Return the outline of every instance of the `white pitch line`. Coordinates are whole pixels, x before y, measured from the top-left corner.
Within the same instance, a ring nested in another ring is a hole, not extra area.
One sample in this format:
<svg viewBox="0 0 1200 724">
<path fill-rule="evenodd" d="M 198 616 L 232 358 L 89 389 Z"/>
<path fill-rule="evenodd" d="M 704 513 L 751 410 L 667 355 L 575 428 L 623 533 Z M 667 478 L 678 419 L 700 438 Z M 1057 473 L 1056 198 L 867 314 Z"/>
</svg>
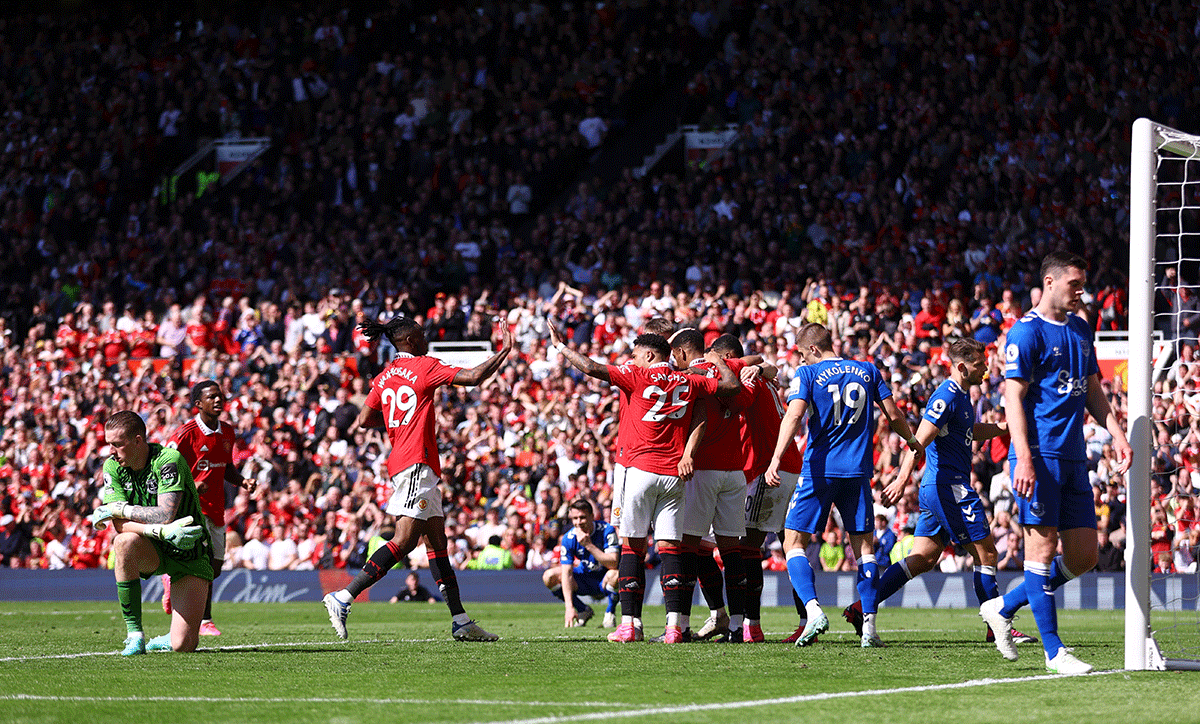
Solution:
<svg viewBox="0 0 1200 724">
<path fill-rule="evenodd" d="M 485 724 L 562 724 L 566 722 L 594 721 L 662 715 L 673 715 L 697 712 L 741 709 L 848 698 L 914 693 L 973 688 L 1000 684 L 1019 683 L 1064 678 L 1056 674 L 1041 675 L 1000 679 L 982 679 L 948 684 L 843 692 L 827 692 L 770 699 L 751 700 L 641 709 L 624 709 L 616 711 L 596 712 L 576 715 L 496 720 Z M 1098 676 L 1122 672 L 1121 670 L 1095 672 L 1084 676 Z"/>
<path fill-rule="evenodd" d="M 85 703 L 108 702 L 137 703 L 157 703 L 166 702 L 215 704 L 219 703 L 292 704 L 376 704 L 383 705 L 406 704 L 437 705 L 484 705 L 566 707 L 578 706 L 591 707 L 608 707 L 616 705 L 611 701 L 596 702 L 580 701 L 564 702 L 512 701 L 488 699 L 425 699 L 346 697 L 180 697 L 158 696 L 101 697 L 18 694 L 0 695 L 0 700 L 22 701 L 78 702 Z"/>
<path fill-rule="evenodd" d="M 350 642 L 317 641 L 274 643 L 266 643 L 197 648 L 197 652 L 214 652 L 268 648 L 281 648 L 320 645 L 345 645 L 349 643 L 399 643 L 436 641 L 442 639 L 415 639 L 409 640 L 381 639 L 375 639 Z M 22 656 L 0 658 L 0 662 L 66 659 L 99 656 L 114 656 L 120 654 L 119 650 L 99 652 L 86 652 L 66 654 Z"/>
<path fill-rule="evenodd" d="M 6 616 L 29 615 L 34 615 L 38 616 L 47 615 L 77 615 L 100 614 L 112 614 L 117 612 L 111 609 L 101 610 L 59 611 L 0 611 L 0 615 Z"/>
</svg>

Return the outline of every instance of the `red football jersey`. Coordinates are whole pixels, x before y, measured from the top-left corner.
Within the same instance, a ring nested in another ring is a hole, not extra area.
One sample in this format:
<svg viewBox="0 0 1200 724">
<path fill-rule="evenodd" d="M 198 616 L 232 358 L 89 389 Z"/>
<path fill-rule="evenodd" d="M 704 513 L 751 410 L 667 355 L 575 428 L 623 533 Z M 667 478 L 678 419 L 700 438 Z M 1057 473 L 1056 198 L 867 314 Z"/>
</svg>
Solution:
<svg viewBox="0 0 1200 724">
<path fill-rule="evenodd" d="M 745 469 L 748 481 L 752 481 L 767 470 L 773 455 L 783 417 L 786 411 L 772 383 L 760 375 L 749 387 L 753 393 L 752 403 L 743 413 L 744 422 L 740 435 L 745 455 Z M 802 472 L 803 456 L 793 441 L 784 452 L 779 469 L 784 472 L 798 474 Z M 727 361 L 736 373 L 745 365 L 741 360 L 731 359 Z"/>
<path fill-rule="evenodd" d="M 387 433 L 392 447 L 388 460 L 388 477 L 418 463 L 428 465 L 437 476 L 441 473 L 435 429 L 434 408 L 434 392 L 437 387 L 450 383 L 461 369 L 444 363 L 433 357 L 401 354 L 373 379 L 365 405 L 383 413 Z"/>
<path fill-rule="evenodd" d="M 217 430 L 210 430 L 196 417 L 181 425 L 169 439 L 167 446 L 178 450 L 187 462 L 198 489 L 204 486 L 200 493 L 201 511 L 216 525 L 224 526 L 225 522 L 225 489 L 224 482 L 227 467 L 233 465 L 232 456 L 234 441 L 234 432 L 231 425 L 219 423 Z"/>
<path fill-rule="evenodd" d="M 615 464 L 627 465 L 626 458 L 626 449 L 629 443 L 629 430 L 631 426 L 618 424 L 617 434 L 615 440 L 616 450 L 614 451 L 613 458 Z M 618 387 L 619 408 L 618 419 L 619 424 L 619 415 L 627 409 L 629 404 L 629 397 L 625 390 Z M 633 366 L 627 363 L 621 367 L 625 368 Z"/>
<path fill-rule="evenodd" d="M 619 423 L 622 428 L 629 428 L 625 447 L 625 466 L 660 475 L 678 475 L 678 463 L 683 451 L 691 418 L 691 403 L 701 397 L 714 395 L 718 385 L 718 380 L 688 373 L 673 371 L 665 361 L 648 368 L 630 365 L 625 367 L 607 366 L 611 382 L 628 394 L 629 406 L 622 408 Z"/>
<path fill-rule="evenodd" d="M 695 470 L 735 471 L 744 469 L 744 454 L 741 437 L 742 420 L 741 413 L 753 401 L 753 392 L 744 386 L 735 396 L 725 398 L 707 397 L 703 402 L 707 414 L 705 435 L 696 452 Z M 719 379 L 719 371 L 713 363 L 701 359 L 693 362 L 689 367 L 702 371 L 705 376 L 714 379 Z M 727 360 L 740 364 L 741 360 Z"/>
</svg>

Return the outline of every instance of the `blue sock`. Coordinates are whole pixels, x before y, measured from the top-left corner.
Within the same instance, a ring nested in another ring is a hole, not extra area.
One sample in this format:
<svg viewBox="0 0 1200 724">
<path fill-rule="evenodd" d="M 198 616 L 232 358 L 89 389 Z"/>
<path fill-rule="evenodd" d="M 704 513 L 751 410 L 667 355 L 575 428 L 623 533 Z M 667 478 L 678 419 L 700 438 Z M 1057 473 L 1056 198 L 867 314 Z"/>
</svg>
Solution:
<svg viewBox="0 0 1200 724">
<path fill-rule="evenodd" d="M 617 604 L 619 599 L 617 592 L 610 592 L 607 596 L 607 605 L 606 612 L 611 613 L 615 613 Z"/>
<path fill-rule="evenodd" d="M 902 560 L 889 566 L 879 578 L 876 589 L 877 603 L 884 601 L 901 589 L 912 577 L 907 567 L 906 562 Z"/>
<path fill-rule="evenodd" d="M 974 587 L 978 602 L 981 604 L 999 595 L 998 586 L 996 578 L 995 569 L 991 567 L 981 566 L 977 566 L 974 573 Z"/>
<path fill-rule="evenodd" d="M 1051 586 L 1051 578 L 1050 567 L 1026 561 L 1024 577 L 1024 587 L 1029 593 L 1029 604 L 1048 656 L 1055 657 L 1063 644 L 1057 632 L 1057 621 L 1056 604 Z"/>
<path fill-rule="evenodd" d="M 803 549 L 797 548 L 787 554 L 787 567 L 790 581 L 796 593 L 804 604 L 816 599 L 815 582 L 814 572 L 805 554 Z"/>
<path fill-rule="evenodd" d="M 1004 604 L 1001 610 L 1001 614 L 1010 619 L 1016 612 L 1030 601 L 1026 588 L 1023 582 L 1004 595 Z M 1069 574 L 1060 556 L 1056 556 L 1050 565 L 1049 583 L 1050 590 L 1054 591 L 1075 577 Z"/>
<path fill-rule="evenodd" d="M 857 581 L 857 587 L 864 614 L 870 614 L 877 613 L 878 604 L 877 600 L 878 568 L 877 563 L 873 555 L 867 555 L 860 558 Z"/>
</svg>

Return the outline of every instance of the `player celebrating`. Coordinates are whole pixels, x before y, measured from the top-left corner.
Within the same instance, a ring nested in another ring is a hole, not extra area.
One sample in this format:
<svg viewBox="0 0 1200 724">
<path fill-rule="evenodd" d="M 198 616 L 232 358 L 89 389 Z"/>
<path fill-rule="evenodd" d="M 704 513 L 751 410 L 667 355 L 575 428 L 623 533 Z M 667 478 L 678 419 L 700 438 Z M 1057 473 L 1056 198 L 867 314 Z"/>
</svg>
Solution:
<svg viewBox="0 0 1200 724">
<path fill-rule="evenodd" d="M 193 652 L 197 646 L 204 598 L 213 576 L 208 533 L 204 525 L 190 525 L 202 515 L 198 494 L 185 460 L 177 451 L 147 442 L 145 423 L 136 413 L 126 410 L 116 412 L 105 421 L 105 437 L 113 452 L 103 465 L 102 504 L 95 509 L 90 518 L 97 531 L 112 523 L 119 534 L 113 539 L 117 596 L 128 632 L 122 655 L 146 654 L 146 643 L 142 625 L 141 579 L 160 573 L 171 576 L 176 597 L 169 639 L 172 650 Z"/>
<path fill-rule="evenodd" d="M 687 631 L 693 589 L 699 570 L 699 551 L 702 539 L 712 530 L 725 567 L 725 583 L 730 613 L 729 627 L 741 630 L 747 577 L 740 549 L 740 539 L 745 533 L 744 513 L 746 489 L 740 433 L 742 409 L 749 405 L 753 394 L 739 386 L 739 394 L 720 400 L 714 397 L 706 398 L 693 416 L 693 434 L 698 442 L 692 462 L 694 473 L 686 482 L 682 555 L 683 573 L 685 579 L 683 629 Z M 696 371 L 714 379 L 718 374 L 717 366 L 704 358 L 704 338 L 701 332 L 691 327 L 675 332 L 670 342 L 673 360 L 678 368 Z"/>
<path fill-rule="evenodd" d="M 494 641 L 499 637 L 482 629 L 466 614 L 459 597 L 458 583 L 448 553 L 441 491 L 438 486 L 441 470 L 434 424 L 434 395 L 441 385 L 476 386 L 497 372 L 513 346 L 510 332 L 505 328 L 501 350 L 471 370 L 463 370 L 426 355 L 429 347 L 421 324 L 409 318 L 398 315 L 385 324 L 367 320 L 359 325 L 365 335 L 373 340 L 385 335 L 397 351 L 397 357 L 375 377 L 361 413 L 350 428 L 352 434 L 358 427 L 385 427 L 392 447 L 387 466 L 394 492 L 384 512 L 397 517 L 396 532 L 392 539 L 378 549 L 346 588 L 327 594 L 323 600 L 336 634 L 345 641 L 348 637 L 346 622 L 354 598 L 382 578 L 424 538 L 431 570 L 453 618 L 452 637 L 464 641 Z"/>
<path fill-rule="evenodd" d="M 873 472 L 871 443 L 874 429 L 874 402 L 878 400 L 893 429 L 913 448 L 917 446 L 910 427 L 897 408 L 885 380 L 874 365 L 840 358 L 834 355 L 830 330 L 820 324 L 808 323 L 797 334 L 798 347 L 806 365 L 797 370 L 788 393 L 788 406 L 766 475 L 767 483 L 779 485 L 782 457 L 793 440 L 802 418 L 808 413 L 809 440 L 805 450 L 802 477 L 793 494 L 786 517 L 784 546 L 791 583 L 805 605 L 809 621 L 795 645 L 807 646 L 830 625 L 817 600 L 813 570 L 804 552 L 812 535 L 824 531 L 830 507 L 836 504 L 855 549 L 859 551 L 858 589 L 864 612 L 862 647 L 883 646 L 875 631 L 877 569 L 873 552 L 873 501 L 869 484 Z"/>
<path fill-rule="evenodd" d="M 971 338 L 961 338 L 949 345 L 950 376 L 930 397 L 916 435 L 917 442 L 927 453 L 926 464 L 919 491 L 920 513 L 917 523 L 913 550 L 906 558 L 889 566 L 879 578 L 876 601 L 883 602 L 914 577 L 932 569 L 940 553 L 952 539 L 970 548 L 975 558 L 974 587 L 980 604 L 998 595 L 996 572 L 998 556 L 982 503 L 970 482 L 972 462 L 972 442 L 1004 434 L 1005 424 L 977 423 L 969 394 L 970 386 L 981 384 L 988 367 L 984 344 Z M 898 475 L 884 490 L 885 499 L 893 503 L 902 496 L 918 459 L 916 450 L 905 451 Z M 863 615 L 860 601 L 854 603 L 842 613 L 861 636 Z"/>
<path fill-rule="evenodd" d="M 1075 674 L 1091 672 L 1092 666 L 1076 658 L 1064 646 L 1058 634 L 1053 590 L 1097 565 L 1098 553 L 1095 514 L 1088 474 L 1083 428 L 1086 413 L 1104 424 L 1111 435 L 1121 474 L 1130 467 L 1131 449 L 1102 389 L 1090 327 L 1078 314 L 1088 263 L 1074 254 L 1054 252 L 1046 256 L 1041 264 L 1042 294 L 1039 303 L 1007 332 L 1005 349 L 1005 389 L 1006 417 L 1012 441 L 1009 452 L 1013 491 L 1017 496 L 1025 539 L 1025 569 L 1023 582 L 1004 596 L 985 601 L 979 613 L 996 634 L 996 646 L 1007 660 L 1017 660 L 1018 654 L 1011 635 L 1011 616 L 1028 602 L 1041 633 L 1047 669 L 1052 673 Z M 1055 555 L 1060 542 L 1064 554 Z"/>
<path fill-rule="evenodd" d="M 625 451 L 627 469 L 621 509 L 622 550 L 618 565 L 622 623 L 608 638 L 613 642 L 627 642 L 644 640 L 641 612 L 645 586 L 644 557 L 647 537 L 652 523 L 663 561 L 661 578 L 667 614 L 664 643 L 683 642 L 682 625 L 684 584 L 680 551 L 684 492 L 682 483 L 692 472 L 682 464 L 685 437 L 689 429 L 693 401 L 708 394 L 732 395 L 741 387 L 727 365 L 719 361 L 720 380 L 670 370 L 670 345 L 659 335 L 643 334 L 635 338 L 631 363 L 622 366 L 602 365 L 562 345 L 557 328 L 550 326 L 551 343 L 581 372 L 626 390 L 630 405 L 620 411 L 619 425 L 630 426 L 629 449 Z"/>
<path fill-rule="evenodd" d="M 200 496 L 201 507 L 212 544 L 211 553 L 214 578 L 219 575 L 225 555 L 225 481 L 252 491 L 255 486 L 253 481 L 244 479 L 233 464 L 232 455 L 234 436 L 232 426 L 222 423 L 220 418 L 226 402 L 225 396 L 218 383 L 212 380 L 204 380 L 193 386 L 190 395 L 191 406 L 197 409 L 197 415 L 176 430 L 167 443 L 167 447 L 177 449 L 187 462 Z M 219 636 L 220 632 L 212 621 L 212 591 L 210 585 L 199 635 Z M 171 606 L 169 578 L 163 577 L 163 605 L 166 612 L 171 613 Z M 152 650 L 168 643 L 154 639 L 147 647 Z"/>
<path fill-rule="evenodd" d="M 572 502 L 568 509 L 568 517 L 574 527 L 564 535 L 561 543 L 562 551 L 559 568 L 548 568 L 543 575 L 543 582 L 565 605 L 564 626 L 584 626 L 593 617 L 593 611 L 578 596 L 608 597 L 608 609 L 605 615 L 606 626 L 613 616 L 616 602 L 617 567 L 620 551 L 616 529 L 612 525 L 595 519 L 591 502 L 581 498 Z"/>
<path fill-rule="evenodd" d="M 773 486 L 763 475 L 770 463 L 785 412 L 770 380 L 775 376 L 775 367 L 765 363 L 743 366 L 737 358 L 743 357 L 744 350 L 739 340 L 731 334 L 723 334 L 712 343 L 711 350 L 726 358 L 752 396 L 750 404 L 743 412 L 740 433 L 745 463 L 744 476 L 749 485 L 744 504 L 746 533 L 739 545 L 747 576 L 743 641 L 760 642 L 764 640 L 760 622 L 763 581 L 762 562 L 762 546 L 768 532 L 782 531 L 788 504 L 802 471 L 803 458 L 793 439 L 785 446 L 778 470 L 781 483 Z"/>
</svg>

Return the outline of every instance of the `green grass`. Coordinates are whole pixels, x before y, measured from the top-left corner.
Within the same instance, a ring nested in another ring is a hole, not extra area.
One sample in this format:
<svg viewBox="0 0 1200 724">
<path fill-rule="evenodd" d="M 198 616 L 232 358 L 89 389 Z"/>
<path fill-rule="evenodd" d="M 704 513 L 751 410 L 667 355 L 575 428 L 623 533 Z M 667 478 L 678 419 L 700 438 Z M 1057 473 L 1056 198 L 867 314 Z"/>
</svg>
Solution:
<svg viewBox="0 0 1200 724">
<path fill-rule="evenodd" d="M 884 609 L 880 624 L 888 649 L 864 650 L 840 616 L 816 647 L 801 649 L 778 643 L 795 626 L 795 613 L 781 608 L 765 611 L 766 645 L 617 645 L 606 642 L 601 628 L 561 629 L 561 605 L 469 604 L 469 611 L 503 640 L 493 644 L 452 642 L 446 609 L 440 605 L 358 603 L 349 619 L 351 642 L 335 639 L 321 604 L 220 604 L 215 614 L 224 636 L 202 640 L 203 650 L 195 654 L 157 654 L 128 658 L 113 655 L 123 640 L 123 626 L 115 603 L 63 603 L 5 604 L 0 617 L 0 722 L 238 722 L 491 722 L 495 721 L 818 722 L 867 721 L 894 724 L 1127 721 L 1174 722 L 1200 720 L 1200 678 L 1191 673 L 1114 672 L 1090 676 L 1021 680 L 1045 675 L 1040 645 L 1022 645 L 1020 662 L 1007 663 L 982 639 L 983 627 L 970 611 Z M 1060 612 L 1060 628 L 1079 657 L 1102 670 L 1119 669 L 1123 661 L 1121 612 Z M 168 621 L 155 604 L 146 604 L 147 634 L 165 633 Z M 655 630 L 663 619 L 662 608 L 647 610 L 647 625 Z M 963 684 L 970 686 L 913 691 L 895 689 Z M 1033 626 L 1028 615 L 1017 626 Z"/>
</svg>

